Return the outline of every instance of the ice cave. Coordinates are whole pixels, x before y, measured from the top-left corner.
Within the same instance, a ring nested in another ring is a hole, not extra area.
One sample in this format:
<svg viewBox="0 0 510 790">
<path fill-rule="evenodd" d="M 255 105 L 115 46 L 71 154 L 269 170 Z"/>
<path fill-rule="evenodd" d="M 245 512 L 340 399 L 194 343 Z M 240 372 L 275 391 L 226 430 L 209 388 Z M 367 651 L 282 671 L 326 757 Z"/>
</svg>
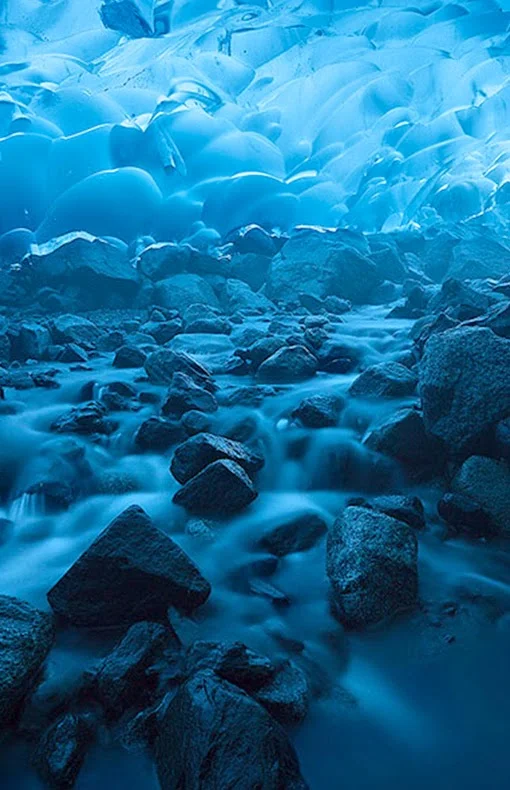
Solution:
<svg viewBox="0 0 510 790">
<path fill-rule="evenodd" d="M 0 0 L 0 790 L 396 790 L 509 790 L 510 695 L 510 0 Z"/>
</svg>

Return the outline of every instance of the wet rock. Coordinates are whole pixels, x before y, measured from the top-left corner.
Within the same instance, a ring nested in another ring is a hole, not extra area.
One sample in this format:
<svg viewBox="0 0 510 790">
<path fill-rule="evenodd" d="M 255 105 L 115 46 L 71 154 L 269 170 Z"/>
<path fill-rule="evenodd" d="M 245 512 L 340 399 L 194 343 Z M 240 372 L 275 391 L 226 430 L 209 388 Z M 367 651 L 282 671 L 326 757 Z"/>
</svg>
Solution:
<svg viewBox="0 0 510 790">
<path fill-rule="evenodd" d="M 65 314 L 59 316 L 52 320 L 51 325 L 52 334 L 56 343 L 66 344 L 64 343 L 89 344 L 94 345 L 101 336 L 101 332 L 95 324 L 84 317 L 71 314 Z"/>
<path fill-rule="evenodd" d="M 134 437 L 135 446 L 142 452 L 164 452 L 184 438 L 182 426 L 176 422 L 158 417 L 152 416 L 143 422 L 139 427 Z"/>
<path fill-rule="evenodd" d="M 9 725 L 18 713 L 20 705 L 36 683 L 42 666 L 52 646 L 54 638 L 53 617 L 49 614 L 38 610 L 24 602 L 12 597 L 0 595 L 0 730 Z"/>
<path fill-rule="evenodd" d="M 291 553 L 305 551 L 316 545 L 327 531 L 327 526 L 324 520 L 316 513 L 310 512 L 297 515 L 274 527 L 269 528 L 258 541 L 258 545 L 263 549 L 278 557 L 282 557 Z"/>
<path fill-rule="evenodd" d="M 178 786 L 197 790 L 201 787 L 231 788 L 238 787 L 266 790 L 306 790 L 306 784 L 301 776 L 297 757 L 284 730 L 261 706 L 240 689 L 217 677 L 211 670 L 198 673 L 184 684 L 169 704 L 159 725 L 159 734 L 156 745 L 156 765 L 162 790 L 175 790 Z"/>
<path fill-rule="evenodd" d="M 194 304 L 201 303 L 214 307 L 219 307 L 218 301 L 210 284 L 203 278 L 198 275 L 186 273 L 188 274 L 178 274 L 158 282 L 155 289 L 155 303 L 165 308 L 177 310 L 182 315 L 188 307 Z"/>
<path fill-rule="evenodd" d="M 376 497 L 370 502 L 370 506 L 386 514 L 391 517 L 403 522 L 416 529 L 420 530 L 425 528 L 425 520 L 423 504 L 419 498 L 415 496 L 395 495 L 388 495 Z"/>
<path fill-rule="evenodd" d="M 352 396 L 364 398 L 375 397 L 400 397 L 412 395 L 416 391 L 417 378 L 413 372 L 400 363 L 392 362 L 385 362 L 366 368 L 350 386 L 349 392 Z"/>
<path fill-rule="evenodd" d="M 55 722 L 42 736 L 33 755 L 33 762 L 41 778 L 48 786 L 57 790 L 73 787 L 79 774 L 88 750 L 94 739 L 94 728 L 90 718 L 83 715 L 66 714 Z"/>
<path fill-rule="evenodd" d="M 315 375 L 317 368 L 317 358 L 304 346 L 295 345 L 293 346 L 285 346 L 271 356 L 262 363 L 258 369 L 257 373 L 257 377 L 266 381 L 276 381 L 288 383 L 309 378 Z"/>
<path fill-rule="evenodd" d="M 334 296 L 327 296 L 324 301 L 324 306 L 327 312 L 336 315 L 342 315 L 348 312 L 352 309 L 352 305 L 350 301 L 346 299 L 342 299 L 338 297 Z"/>
<path fill-rule="evenodd" d="M 343 405 L 343 399 L 337 396 L 323 395 L 315 395 L 304 399 L 292 413 L 292 417 L 300 422 L 305 428 L 318 428 L 331 427 L 337 425 L 340 412 Z"/>
<path fill-rule="evenodd" d="M 227 319 L 218 316 L 213 318 L 207 318 L 197 319 L 189 323 L 186 327 L 186 333 L 191 334 L 206 334 L 229 335 L 233 328 Z"/>
<path fill-rule="evenodd" d="M 279 667 L 271 681 L 260 689 L 255 695 L 255 699 L 281 724 L 295 724 L 304 720 L 308 711 L 310 696 L 308 681 L 306 675 L 297 665 L 290 661 L 285 661 Z"/>
<path fill-rule="evenodd" d="M 504 303 L 495 305 L 484 314 L 466 323 L 466 325 L 473 326 L 479 326 L 489 328 L 496 334 L 503 338 L 510 339 L 510 302 L 506 301 Z"/>
<path fill-rule="evenodd" d="M 168 391 L 166 399 L 162 406 L 162 413 L 167 416 L 180 417 L 185 413 L 189 411 L 200 411 L 208 413 L 216 411 L 218 406 L 215 396 L 206 389 L 195 382 L 193 378 L 185 373 L 177 371 L 173 376 L 170 387 Z"/>
<path fill-rule="evenodd" d="M 466 533 L 474 537 L 492 537 L 497 531 L 490 514 L 486 512 L 482 506 L 468 497 L 461 494 L 453 493 L 445 493 L 438 503 L 437 510 L 440 517 L 451 527 L 456 531 Z"/>
<path fill-rule="evenodd" d="M 484 313 L 497 302 L 497 298 L 489 292 L 459 280 L 449 279 L 442 286 L 440 291 L 429 300 L 428 310 L 434 313 L 448 312 L 451 317 L 463 321 L 471 319 Z"/>
<path fill-rule="evenodd" d="M 168 348 L 164 348 L 156 351 L 149 355 L 144 364 L 145 369 L 150 381 L 155 384 L 162 384 L 171 385 L 175 372 L 183 373 L 191 377 L 196 384 L 200 385 L 212 390 L 209 371 L 199 363 L 190 355 L 183 352 L 175 352 Z"/>
<path fill-rule="evenodd" d="M 88 361 L 88 355 L 86 351 L 78 345 L 74 343 L 68 343 L 60 350 L 57 356 L 57 361 L 70 364 L 73 363 L 84 363 Z"/>
<path fill-rule="evenodd" d="M 170 341 L 178 334 L 183 331 L 182 323 L 178 318 L 170 321 L 151 321 L 147 322 L 140 327 L 140 332 L 151 336 L 159 345 L 163 345 Z"/>
<path fill-rule="evenodd" d="M 209 433 L 201 433 L 192 437 L 176 448 L 171 465 L 171 471 L 176 480 L 183 484 L 199 473 L 208 465 L 221 459 L 232 461 L 241 466 L 248 475 L 253 475 L 263 467 L 264 459 L 259 454 L 252 451 L 242 443 Z"/>
<path fill-rule="evenodd" d="M 279 350 L 287 345 L 286 340 L 282 337 L 268 336 L 258 340 L 245 349 L 237 349 L 235 353 L 243 359 L 251 362 L 255 370 L 267 359 Z"/>
<path fill-rule="evenodd" d="M 489 515 L 493 523 L 495 531 L 506 536 L 510 535 L 510 466 L 505 460 L 497 460 L 481 456 L 472 456 L 465 461 L 457 473 L 452 483 L 452 491 L 471 499 Z"/>
<path fill-rule="evenodd" d="M 119 369 L 141 368 L 145 363 L 146 359 L 146 354 L 136 346 L 132 345 L 123 345 L 116 352 L 112 365 Z"/>
<path fill-rule="evenodd" d="M 345 627 L 358 629 L 377 624 L 403 610 L 410 609 L 416 604 L 418 587 L 417 554 L 417 541 L 415 532 L 406 524 L 382 513 L 359 507 L 347 507 L 329 532 L 327 548 L 327 572 L 332 588 L 335 612 Z"/>
<path fill-rule="evenodd" d="M 210 416 L 202 412 L 191 410 L 184 414 L 181 420 L 181 424 L 187 436 L 193 436 L 199 433 L 210 432 L 212 428 L 212 421 Z"/>
<path fill-rule="evenodd" d="M 105 406 L 101 403 L 97 401 L 91 401 L 90 403 L 73 408 L 52 423 L 51 430 L 60 433 L 73 433 L 87 435 L 99 434 L 102 435 L 109 435 L 116 429 L 117 425 L 114 421 L 106 417 L 107 411 Z"/>
<path fill-rule="evenodd" d="M 428 432 L 444 441 L 452 453 L 466 453 L 473 450 L 495 424 L 510 414 L 510 341 L 499 337 L 488 329 L 461 328 L 432 336 L 427 342 L 424 355 L 420 365 L 420 390 L 425 426 Z"/>
<path fill-rule="evenodd" d="M 198 474 L 187 482 L 174 496 L 173 501 L 177 504 L 182 506 L 190 512 L 199 515 L 228 515 L 240 511 L 249 505 L 257 496 L 251 480 L 240 465 L 230 460 L 219 460 L 208 465 Z"/>
<path fill-rule="evenodd" d="M 364 442 L 366 446 L 375 451 L 389 456 L 398 460 L 413 470 L 423 473 L 431 472 L 441 466 L 444 456 L 440 442 L 426 432 L 422 415 L 416 409 L 401 409 L 391 416 L 383 423 L 375 428 L 369 433 Z"/>
<path fill-rule="evenodd" d="M 187 652 L 186 663 L 190 674 L 206 669 L 212 670 L 221 678 L 237 686 L 250 694 L 255 693 L 272 681 L 276 672 L 276 667 L 267 657 L 259 655 L 240 642 L 223 642 L 219 643 L 199 641 L 194 643 Z"/>
<path fill-rule="evenodd" d="M 88 685 L 95 698 L 100 702 L 109 718 L 114 719 L 120 717 L 124 712 L 133 708 L 141 709 L 153 703 L 159 680 L 157 664 L 163 660 L 165 653 L 179 650 L 181 644 L 172 628 L 168 625 L 144 621 L 132 625 L 123 638 L 101 662 L 88 679 Z"/>
<path fill-rule="evenodd" d="M 210 595 L 210 586 L 194 564 L 172 539 L 156 528 L 146 513 L 139 506 L 131 506 L 109 524 L 48 593 L 48 599 L 55 612 L 76 626 L 99 627 L 127 625 L 140 620 L 165 621 L 168 608 L 172 606 L 184 611 L 191 611 L 205 602 Z"/>
</svg>

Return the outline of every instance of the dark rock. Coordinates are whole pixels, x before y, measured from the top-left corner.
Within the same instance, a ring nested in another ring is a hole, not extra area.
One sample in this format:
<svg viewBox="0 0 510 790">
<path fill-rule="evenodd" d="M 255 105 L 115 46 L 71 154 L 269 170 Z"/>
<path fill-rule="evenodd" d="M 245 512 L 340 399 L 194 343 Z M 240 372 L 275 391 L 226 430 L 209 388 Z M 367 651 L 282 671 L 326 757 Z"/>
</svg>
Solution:
<svg viewBox="0 0 510 790">
<path fill-rule="evenodd" d="M 38 610 L 24 602 L 12 597 L 0 595 L 0 730 L 11 724 L 16 715 L 23 700 L 36 683 L 42 666 L 52 646 L 54 638 L 53 617 L 49 614 Z"/>
<path fill-rule="evenodd" d="M 508 461 L 510 461 L 510 417 L 502 420 L 496 425 L 494 438 L 495 454 L 499 457 L 503 458 Z"/>
<path fill-rule="evenodd" d="M 180 643 L 174 631 L 167 625 L 145 621 L 133 624 L 122 639 L 108 655 L 102 660 L 89 679 L 89 686 L 95 698 L 100 702 L 109 718 L 114 719 L 120 717 L 124 712 L 133 708 L 141 709 L 152 704 L 158 686 L 159 676 L 156 665 L 163 660 L 164 654 L 168 651 L 177 651 L 180 647 Z"/>
<path fill-rule="evenodd" d="M 181 425 L 187 436 L 193 436 L 199 433 L 210 432 L 212 427 L 212 422 L 210 416 L 202 412 L 191 410 L 184 414 L 181 420 Z"/>
<path fill-rule="evenodd" d="M 317 358 L 304 346 L 295 345 L 283 347 L 263 362 L 258 369 L 257 376 L 261 379 L 267 381 L 292 382 L 309 378 L 315 375 L 317 368 Z"/>
<path fill-rule="evenodd" d="M 113 366 L 120 369 L 124 369 L 139 368 L 144 366 L 147 357 L 145 353 L 136 346 L 130 345 L 122 345 L 116 352 L 113 362 Z"/>
<path fill-rule="evenodd" d="M 391 416 L 383 423 L 372 430 L 363 442 L 371 449 L 396 459 L 408 466 L 423 471 L 432 470 L 440 467 L 444 457 L 440 441 L 426 433 L 422 415 L 416 409 L 401 409 Z"/>
<path fill-rule="evenodd" d="M 54 723 L 42 736 L 36 748 L 33 759 L 34 764 L 41 778 L 48 786 L 57 790 L 73 787 L 80 771 L 89 747 L 92 743 L 94 738 L 94 729 L 92 723 L 88 717 L 68 713 Z"/>
<path fill-rule="evenodd" d="M 165 419 L 154 416 L 144 421 L 139 427 L 134 437 L 135 446 L 141 451 L 156 452 L 164 452 L 184 438 L 182 426 L 178 423 Z"/>
<path fill-rule="evenodd" d="M 283 337 L 273 336 L 269 336 L 260 339 L 255 342 L 246 349 L 237 349 L 235 353 L 243 359 L 250 361 L 255 369 L 259 367 L 263 362 L 279 350 L 287 345 L 286 341 Z"/>
<path fill-rule="evenodd" d="M 144 324 L 140 328 L 140 332 L 151 336 L 159 345 L 163 345 L 172 340 L 175 336 L 183 331 L 182 323 L 178 318 L 170 321 L 150 321 Z"/>
<path fill-rule="evenodd" d="M 150 381 L 155 384 L 162 384 L 171 385 L 173 377 L 176 372 L 180 372 L 186 374 L 194 380 L 196 384 L 211 389 L 211 384 L 209 371 L 199 363 L 191 356 L 183 352 L 175 352 L 168 348 L 164 348 L 156 351 L 149 355 L 144 364 L 145 369 Z"/>
<path fill-rule="evenodd" d="M 39 360 L 44 358 L 51 343 L 51 337 L 50 333 L 46 327 L 35 322 L 24 322 L 20 327 L 19 337 L 20 355 L 22 359 L 34 359 Z"/>
<path fill-rule="evenodd" d="M 150 37 L 154 32 L 154 0 L 104 0 L 99 10 L 103 25 L 109 29 L 117 31 L 131 38 L 139 38 Z"/>
<path fill-rule="evenodd" d="M 95 401 L 91 401 L 90 403 L 73 408 L 52 423 L 51 430 L 60 433 L 73 433 L 87 435 L 96 434 L 105 435 L 109 435 L 116 429 L 117 424 L 110 419 L 106 417 L 107 410 L 102 403 Z"/>
<path fill-rule="evenodd" d="M 340 411 L 343 405 L 343 401 L 340 397 L 327 395 L 315 395 L 304 399 L 292 413 L 292 417 L 298 420 L 304 427 L 311 428 L 318 428 L 331 427 L 337 425 Z"/>
<path fill-rule="evenodd" d="M 57 356 L 57 361 L 65 363 L 83 363 L 88 361 L 88 355 L 86 351 L 78 345 L 73 343 L 68 343 L 60 350 Z"/>
<path fill-rule="evenodd" d="M 191 611 L 205 602 L 210 595 L 210 586 L 193 563 L 174 541 L 154 526 L 147 514 L 139 506 L 131 506 L 111 522 L 48 593 L 48 599 L 55 612 L 77 626 L 98 627 L 128 625 L 139 620 L 150 619 L 165 621 L 168 607 L 173 606 L 184 611 Z"/>
<path fill-rule="evenodd" d="M 171 385 L 168 391 L 166 399 L 162 406 L 162 413 L 167 416 L 180 417 L 185 413 L 189 411 L 200 411 L 210 413 L 216 411 L 218 407 L 216 399 L 213 394 L 203 387 L 196 383 L 193 378 L 185 373 L 177 371 L 172 378 Z"/>
<path fill-rule="evenodd" d="M 89 345 L 94 345 L 101 336 L 101 332 L 95 324 L 84 317 L 70 314 L 65 314 L 59 316 L 52 320 L 51 325 L 52 332 L 55 342 L 60 344 L 73 343 L 80 345 L 84 344 Z"/>
<path fill-rule="evenodd" d="M 175 503 L 184 507 L 190 512 L 200 515 L 227 515 L 240 511 L 250 504 L 258 496 L 250 479 L 242 467 L 230 460 L 219 460 L 208 465 L 198 474 L 186 483 L 183 488 L 176 492 L 173 499 Z"/>
<path fill-rule="evenodd" d="M 336 296 L 327 296 L 324 301 L 324 306 L 328 313 L 335 315 L 342 315 L 348 312 L 352 309 L 352 305 L 350 301 L 346 299 L 342 299 Z"/>
<path fill-rule="evenodd" d="M 280 524 L 267 530 L 258 541 L 258 545 L 263 549 L 279 557 L 296 552 L 305 551 L 313 547 L 327 531 L 327 524 L 317 513 L 309 512 L 292 517 Z"/>
<path fill-rule="evenodd" d="M 264 459 L 241 443 L 213 434 L 201 433 L 190 438 L 176 449 L 171 464 L 171 471 L 176 480 L 183 484 L 199 473 L 208 465 L 221 459 L 230 460 L 241 466 L 249 475 L 253 475 L 263 467 Z"/>
<path fill-rule="evenodd" d="M 237 686 L 250 694 L 257 692 L 274 678 L 276 671 L 276 667 L 267 657 L 259 655 L 240 642 L 228 643 L 224 642 L 220 643 L 197 641 L 191 646 L 187 653 L 186 663 L 190 674 L 206 669 L 212 670 L 221 678 Z"/>
<path fill-rule="evenodd" d="M 491 537 L 498 531 L 493 522 L 490 514 L 486 512 L 482 506 L 468 497 L 461 494 L 453 493 L 445 493 L 438 503 L 437 509 L 440 517 L 450 526 L 456 531 L 464 532 L 474 537 Z"/>
<path fill-rule="evenodd" d="M 486 512 L 493 522 L 494 531 L 505 536 L 510 536 L 510 466 L 505 460 L 497 460 L 481 456 L 472 456 L 465 461 L 457 473 L 452 483 L 452 490 L 472 500 Z"/>
<path fill-rule="evenodd" d="M 433 336 L 428 340 L 420 367 L 420 390 L 425 426 L 428 432 L 444 441 L 452 453 L 465 453 L 473 450 L 491 427 L 510 414 L 510 341 L 496 336 L 491 330 L 482 328 L 461 328 Z"/>
<path fill-rule="evenodd" d="M 231 273 L 233 277 L 246 283 L 255 291 L 259 290 L 265 284 L 271 261 L 271 256 L 254 252 L 250 252 L 245 254 L 239 254 L 232 256 Z"/>
<path fill-rule="evenodd" d="M 308 710 L 310 694 L 307 677 L 297 665 L 289 661 L 285 661 L 279 667 L 272 680 L 264 686 L 254 695 L 256 700 L 281 724 L 295 724 L 301 722 L 306 716 Z"/>
<path fill-rule="evenodd" d="M 170 243 L 161 243 L 157 244 L 152 244 L 144 249 L 139 255 L 137 259 L 137 269 L 147 277 L 155 281 L 164 279 L 183 272 L 189 264 L 191 249 L 189 246 Z"/>
<path fill-rule="evenodd" d="M 370 501 L 370 506 L 386 514 L 391 517 L 403 522 L 416 529 L 420 530 L 425 528 L 424 508 L 420 499 L 416 496 L 394 495 L 378 496 Z"/>
<path fill-rule="evenodd" d="M 44 502 L 44 508 L 46 512 L 51 512 L 63 508 L 67 508 L 77 499 L 77 493 L 73 486 L 64 480 L 46 480 L 33 484 L 27 488 L 26 493 L 36 495 L 42 498 Z"/>
<path fill-rule="evenodd" d="M 361 373 L 351 386 L 349 392 L 352 396 L 365 398 L 370 397 L 395 397 L 412 395 L 416 391 L 417 378 L 414 373 L 404 366 L 395 362 L 385 362 L 370 367 Z"/>
<path fill-rule="evenodd" d="M 327 572 L 331 583 L 336 614 L 347 628 L 363 628 L 377 623 L 403 610 L 411 608 L 416 604 L 418 587 L 417 556 L 417 542 L 415 532 L 407 525 L 382 513 L 359 507 L 348 507 L 329 532 L 327 548 Z"/>
<path fill-rule="evenodd" d="M 306 790 L 306 784 L 301 776 L 297 757 L 284 730 L 261 706 L 240 689 L 217 677 L 211 670 L 198 673 L 183 685 L 168 705 L 160 723 L 156 749 L 156 765 L 162 790 L 173 790 L 180 787 L 195 790 L 199 788 L 255 788 L 262 790 Z"/>
</svg>

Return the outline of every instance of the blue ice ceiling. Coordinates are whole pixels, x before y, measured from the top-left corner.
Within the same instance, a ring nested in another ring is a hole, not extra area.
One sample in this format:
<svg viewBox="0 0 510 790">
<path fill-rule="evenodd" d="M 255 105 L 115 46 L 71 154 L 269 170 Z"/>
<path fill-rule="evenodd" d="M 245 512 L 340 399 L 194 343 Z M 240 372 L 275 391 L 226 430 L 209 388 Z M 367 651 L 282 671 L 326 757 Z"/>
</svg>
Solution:
<svg viewBox="0 0 510 790">
<path fill-rule="evenodd" d="M 249 221 L 283 229 L 302 223 L 352 227 L 367 231 L 395 229 L 410 222 L 425 223 L 466 218 L 510 199 L 505 184 L 510 178 L 510 46 L 507 36 L 510 1 L 480 0 L 454 2 L 386 0 L 363 4 L 330 0 L 262 0 L 253 4 L 232 0 L 178 0 L 156 4 L 143 0 L 0 0 L 1 37 L 0 90 L 0 235 L 19 227 L 33 231 L 40 242 L 77 229 L 130 241 L 141 233 L 162 240 L 189 237 L 204 225 L 222 234 Z"/>
</svg>

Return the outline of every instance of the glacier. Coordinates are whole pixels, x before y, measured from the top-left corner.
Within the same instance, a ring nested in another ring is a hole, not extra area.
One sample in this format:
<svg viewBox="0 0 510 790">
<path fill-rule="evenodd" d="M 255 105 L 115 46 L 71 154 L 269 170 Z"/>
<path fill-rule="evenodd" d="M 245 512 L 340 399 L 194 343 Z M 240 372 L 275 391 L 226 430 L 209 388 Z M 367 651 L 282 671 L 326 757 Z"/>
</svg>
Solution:
<svg viewBox="0 0 510 790">
<path fill-rule="evenodd" d="M 101 11 L 103 0 L 4 0 L 1 11 L 0 178 L 0 231 L 40 242 L 77 230 L 130 241 L 143 234 L 157 241 L 182 240 L 205 228 L 222 235 L 251 222 L 283 232 L 302 224 L 358 229 L 367 232 L 462 221 L 486 213 L 505 215 L 510 167 L 509 3 L 492 0 L 419 0 L 411 5 L 403 0 L 385 0 L 363 4 L 341 0 L 263 0 L 257 3 L 196 0 L 140 3 L 135 23 L 134 1 L 107 4 L 109 15 Z"/>
</svg>

